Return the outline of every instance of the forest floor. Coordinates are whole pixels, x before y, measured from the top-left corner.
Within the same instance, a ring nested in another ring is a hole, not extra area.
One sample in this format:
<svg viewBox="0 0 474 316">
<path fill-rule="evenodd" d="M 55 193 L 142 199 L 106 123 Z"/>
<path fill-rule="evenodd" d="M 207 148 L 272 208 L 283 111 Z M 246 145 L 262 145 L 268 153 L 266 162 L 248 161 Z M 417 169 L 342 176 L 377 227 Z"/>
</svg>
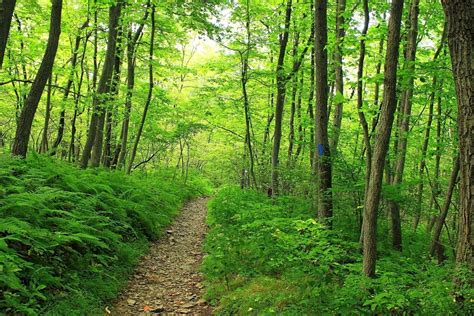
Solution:
<svg viewBox="0 0 474 316">
<path fill-rule="evenodd" d="M 188 314 L 195 315 L 211 315 L 211 308 L 203 298 L 202 276 L 199 270 L 203 255 L 202 246 L 206 231 L 207 198 L 198 198 L 186 204 L 179 215 L 171 226 L 167 228 L 165 235 L 158 241 L 151 246 L 148 254 L 144 256 L 136 271 L 114 306 L 110 310 L 110 315 L 184 315 Z"/>
</svg>

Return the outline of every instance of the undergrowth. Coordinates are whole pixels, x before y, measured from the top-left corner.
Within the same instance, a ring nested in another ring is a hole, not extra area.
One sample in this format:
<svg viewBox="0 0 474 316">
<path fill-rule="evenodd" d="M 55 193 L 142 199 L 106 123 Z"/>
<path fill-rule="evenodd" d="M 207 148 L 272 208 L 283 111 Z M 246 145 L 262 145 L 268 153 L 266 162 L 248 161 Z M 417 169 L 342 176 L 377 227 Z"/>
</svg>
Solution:
<svg viewBox="0 0 474 316">
<path fill-rule="evenodd" d="M 204 259 L 203 268 L 207 284 L 207 299 L 216 306 L 215 313 L 221 315 L 265 315 L 269 314 L 288 315 L 386 315 L 468 315 L 468 302 L 463 306 L 453 302 L 452 262 L 440 266 L 419 253 L 427 253 L 427 238 L 425 232 L 405 233 L 412 239 L 402 254 L 383 247 L 387 242 L 387 237 L 381 234 L 379 249 L 384 253 L 377 262 L 377 278 L 371 279 L 362 276 L 362 258 L 357 240 L 357 235 L 336 229 L 329 231 L 316 222 L 310 206 L 304 201 L 286 197 L 274 201 L 258 193 L 230 187 L 221 189 L 209 205 L 208 222 L 211 228 L 207 236 L 205 248 L 208 254 Z"/>
<path fill-rule="evenodd" d="M 92 170 L 82 170 L 70 164 L 46 157 L 35 155 L 25 160 L 14 159 L 2 154 L 0 160 L 0 314 L 53 315 L 101 315 L 106 302 L 116 297 L 139 258 L 146 250 L 149 241 L 158 238 L 177 212 L 184 201 L 198 195 L 207 193 L 207 182 L 192 176 L 185 185 L 181 179 L 175 179 L 172 170 L 162 170 L 151 173 L 126 176 L 121 172 L 113 172 L 100 169 Z"/>
</svg>

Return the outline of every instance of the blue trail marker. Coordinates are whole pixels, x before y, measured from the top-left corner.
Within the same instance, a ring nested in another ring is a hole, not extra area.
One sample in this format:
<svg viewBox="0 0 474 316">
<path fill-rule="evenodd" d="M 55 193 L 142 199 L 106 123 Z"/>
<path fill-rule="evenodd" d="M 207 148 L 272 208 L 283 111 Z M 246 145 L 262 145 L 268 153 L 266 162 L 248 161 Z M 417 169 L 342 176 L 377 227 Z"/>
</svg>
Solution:
<svg viewBox="0 0 474 316">
<path fill-rule="evenodd" d="M 319 156 L 324 156 L 324 145 L 322 144 L 318 144 L 318 152 Z"/>
</svg>

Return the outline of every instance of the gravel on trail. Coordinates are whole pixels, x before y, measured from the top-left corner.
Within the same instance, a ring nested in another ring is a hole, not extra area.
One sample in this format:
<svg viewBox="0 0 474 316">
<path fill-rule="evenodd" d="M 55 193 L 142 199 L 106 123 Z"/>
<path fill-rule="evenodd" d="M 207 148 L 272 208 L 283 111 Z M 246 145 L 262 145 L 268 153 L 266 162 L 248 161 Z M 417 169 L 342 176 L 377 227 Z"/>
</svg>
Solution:
<svg viewBox="0 0 474 316">
<path fill-rule="evenodd" d="M 164 236 L 150 247 L 149 253 L 143 257 L 130 281 L 113 307 L 106 308 L 107 314 L 120 316 L 125 315 L 212 315 L 212 309 L 203 298 L 202 276 L 199 269 L 203 256 L 202 247 L 207 227 L 206 220 L 208 198 L 198 198 L 187 203 L 183 208 L 180 214 L 166 231 Z"/>
</svg>

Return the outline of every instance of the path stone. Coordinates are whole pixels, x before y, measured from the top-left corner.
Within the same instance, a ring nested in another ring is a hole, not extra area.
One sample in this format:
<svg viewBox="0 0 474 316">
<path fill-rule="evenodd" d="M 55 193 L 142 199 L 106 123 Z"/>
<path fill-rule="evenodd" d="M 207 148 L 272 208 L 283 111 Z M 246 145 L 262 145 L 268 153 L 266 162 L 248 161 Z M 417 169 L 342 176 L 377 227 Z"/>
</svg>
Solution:
<svg viewBox="0 0 474 316">
<path fill-rule="evenodd" d="M 212 309 L 203 298 L 202 275 L 198 272 L 203 255 L 202 247 L 207 227 L 205 222 L 208 198 L 199 198 L 186 204 L 179 215 L 160 240 L 152 245 L 148 254 L 144 256 L 135 273 L 117 301 L 110 314 L 118 316 L 127 315 L 212 315 Z"/>
</svg>

